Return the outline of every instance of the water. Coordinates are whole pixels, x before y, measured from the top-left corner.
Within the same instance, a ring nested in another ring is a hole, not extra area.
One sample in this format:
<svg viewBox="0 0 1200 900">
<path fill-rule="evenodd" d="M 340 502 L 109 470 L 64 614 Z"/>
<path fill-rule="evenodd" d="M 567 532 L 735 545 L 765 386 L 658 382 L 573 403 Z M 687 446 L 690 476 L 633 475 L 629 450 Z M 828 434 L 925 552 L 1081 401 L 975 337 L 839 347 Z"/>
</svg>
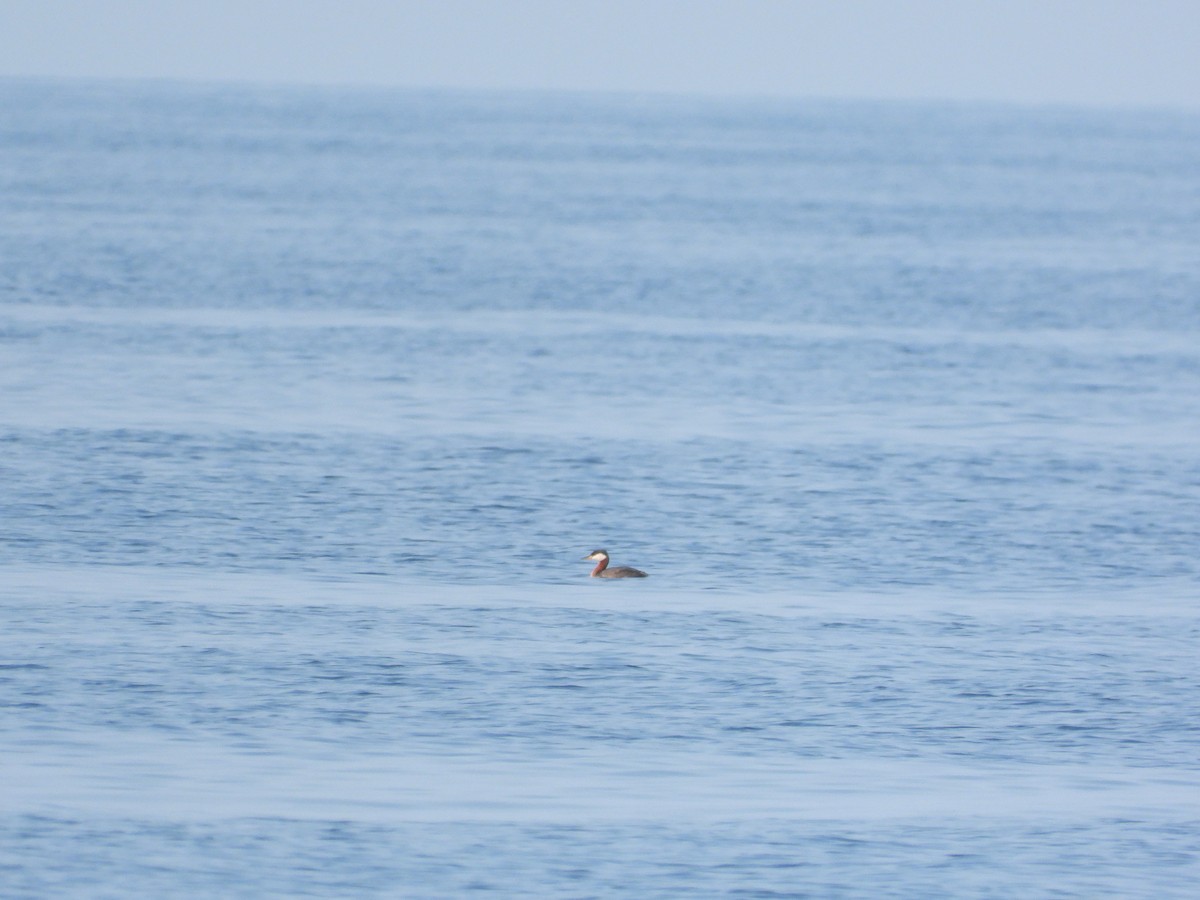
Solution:
<svg viewBox="0 0 1200 900">
<path fill-rule="evenodd" d="M 870 896 L 1191 896 L 1200 870 L 1200 668 L 1195 664 L 1200 586 L 1200 262 L 1200 118 L 1167 112 L 246 88 L 0 81 L 0 673 L 0 883 L 6 896 Z M 589 581 L 583 555 L 599 545 L 652 577 L 630 583 Z"/>
</svg>

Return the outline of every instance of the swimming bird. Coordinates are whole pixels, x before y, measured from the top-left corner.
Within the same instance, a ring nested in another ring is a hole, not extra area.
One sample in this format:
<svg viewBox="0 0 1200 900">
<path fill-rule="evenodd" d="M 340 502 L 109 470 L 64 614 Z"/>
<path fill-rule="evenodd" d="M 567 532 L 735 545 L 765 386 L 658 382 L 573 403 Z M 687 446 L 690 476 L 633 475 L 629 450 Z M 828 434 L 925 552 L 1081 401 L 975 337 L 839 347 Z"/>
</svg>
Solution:
<svg viewBox="0 0 1200 900">
<path fill-rule="evenodd" d="M 591 573 L 591 577 L 612 578 L 636 578 L 647 577 L 647 573 L 635 568 L 624 566 L 608 567 L 610 557 L 607 551 L 602 549 L 596 549 L 582 559 L 599 561 Z"/>
</svg>

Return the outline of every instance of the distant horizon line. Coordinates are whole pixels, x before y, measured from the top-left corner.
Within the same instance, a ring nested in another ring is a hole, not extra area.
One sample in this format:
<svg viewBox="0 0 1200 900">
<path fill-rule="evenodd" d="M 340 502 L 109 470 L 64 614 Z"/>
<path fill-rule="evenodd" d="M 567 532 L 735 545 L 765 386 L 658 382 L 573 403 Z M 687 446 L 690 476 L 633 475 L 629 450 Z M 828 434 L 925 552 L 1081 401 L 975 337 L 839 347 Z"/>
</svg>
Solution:
<svg viewBox="0 0 1200 900">
<path fill-rule="evenodd" d="M 40 83 L 158 85 L 216 89 L 326 91 L 388 93 L 435 93 L 466 95 L 541 95 L 547 96 L 644 99 L 728 103 L 741 101 L 755 103 L 784 104 L 847 104 L 957 107 L 985 107 L 1050 111 L 1152 113 L 1194 116 L 1200 113 L 1200 100 L 1194 105 L 1164 101 L 1153 102 L 1068 100 L 1060 99 L 1035 100 L 991 97 L 978 97 L 792 93 L 743 90 L 721 92 L 656 88 L 608 88 L 458 85 L 339 80 L 294 80 L 225 76 L 147 75 L 81 75 L 12 73 L 0 72 L 0 83 Z"/>
</svg>

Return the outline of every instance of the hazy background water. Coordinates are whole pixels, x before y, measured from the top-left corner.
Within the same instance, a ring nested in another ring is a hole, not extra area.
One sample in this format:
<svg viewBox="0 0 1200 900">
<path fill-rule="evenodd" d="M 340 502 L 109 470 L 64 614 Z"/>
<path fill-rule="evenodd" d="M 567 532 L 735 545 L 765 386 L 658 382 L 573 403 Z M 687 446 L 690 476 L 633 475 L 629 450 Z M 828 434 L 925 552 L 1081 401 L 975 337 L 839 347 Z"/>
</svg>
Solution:
<svg viewBox="0 0 1200 900">
<path fill-rule="evenodd" d="M 1200 674 L 1194 661 L 1200 527 L 1200 156 L 1200 117 L 1184 114 L 986 107 L 0 81 L 0 702 L 4 709 L 0 880 L 10 893 L 453 895 L 471 889 L 573 896 L 1188 894 L 1200 870 Z M 653 574 L 642 583 L 593 583 L 580 557 L 597 545 Z"/>
</svg>

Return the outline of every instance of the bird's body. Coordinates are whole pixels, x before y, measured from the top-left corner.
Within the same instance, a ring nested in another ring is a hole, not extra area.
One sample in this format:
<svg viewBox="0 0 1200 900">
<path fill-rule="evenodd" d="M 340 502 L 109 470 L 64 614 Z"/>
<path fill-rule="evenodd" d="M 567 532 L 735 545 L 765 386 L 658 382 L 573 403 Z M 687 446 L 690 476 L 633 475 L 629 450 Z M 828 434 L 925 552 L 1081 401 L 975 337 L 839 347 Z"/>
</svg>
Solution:
<svg viewBox="0 0 1200 900">
<path fill-rule="evenodd" d="M 597 566 L 591 571 L 591 577 L 608 578 L 638 578 L 647 577 L 647 573 L 635 568 L 624 566 L 609 567 L 609 555 L 606 550 L 594 550 L 583 559 L 597 561 Z"/>
</svg>

